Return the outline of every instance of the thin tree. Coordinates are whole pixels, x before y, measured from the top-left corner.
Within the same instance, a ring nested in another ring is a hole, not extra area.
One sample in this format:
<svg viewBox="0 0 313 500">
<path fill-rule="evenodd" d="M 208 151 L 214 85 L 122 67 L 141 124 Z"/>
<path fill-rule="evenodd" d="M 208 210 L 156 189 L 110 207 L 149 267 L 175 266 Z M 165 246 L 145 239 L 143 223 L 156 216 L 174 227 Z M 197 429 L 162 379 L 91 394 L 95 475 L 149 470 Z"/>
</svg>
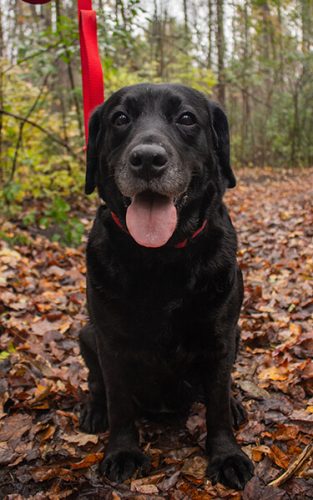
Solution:
<svg viewBox="0 0 313 500">
<path fill-rule="evenodd" d="M 221 104 L 225 107 L 225 84 L 224 65 L 225 49 L 224 26 L 224 0 L 217 0 L 216 4 L 217 24 L 217 29 L 216 38 L 217 48 L 218 70 L 218 84 L 217 89 L 218 99 Z"/>
</svg>

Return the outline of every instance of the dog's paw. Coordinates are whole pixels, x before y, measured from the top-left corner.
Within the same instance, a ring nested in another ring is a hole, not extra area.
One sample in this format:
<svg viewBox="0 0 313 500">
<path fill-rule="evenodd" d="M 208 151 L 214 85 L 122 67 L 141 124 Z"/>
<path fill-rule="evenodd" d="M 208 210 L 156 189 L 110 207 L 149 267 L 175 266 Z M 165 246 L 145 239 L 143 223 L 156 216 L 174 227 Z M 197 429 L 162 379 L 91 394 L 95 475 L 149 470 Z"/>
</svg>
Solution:
<svg viewBox="0 0 313 500">
<path fill-rule="evenodd" d="M 150 459 L 139 450 L 119 450 L 121 451 L 112 452 L 107 455 L 100 465 L 101 472 L 114 482 L 121 482 L 132 476 L 138 468 L 140 475 L 146 475 L 149 471 L 151 466 Z"/>
<path fill-rule="evenodd" d="M 93 434 L 101 432 L 105 432 L 108 428 L 108 421 L 106 409 L 101 406 L 90 401 L 84 405 L 81 409 L 79 421 L 79 427 L 81 431 L 88 433 Z"/>
<path fill-rule="evenodd" d="M 227 456 L 215 457 L 210 461 L 207 470 L 207 475 L 214 486 L 218 481 L 227 487 L 229 487 L 238 490 L 242 490 L 253 475 L 254 467 L 250 459 L 243 453 L 238 452 Z"/>
<path fill-rule="evenodd" d="M 247 419 L 246 411 L 241 403 L 237 401 L 234 397 L 231 397 L 230 404 L 231 404 L 232 424 L 235 429 L 239 429 L 239 428 Z"/>
</svg>

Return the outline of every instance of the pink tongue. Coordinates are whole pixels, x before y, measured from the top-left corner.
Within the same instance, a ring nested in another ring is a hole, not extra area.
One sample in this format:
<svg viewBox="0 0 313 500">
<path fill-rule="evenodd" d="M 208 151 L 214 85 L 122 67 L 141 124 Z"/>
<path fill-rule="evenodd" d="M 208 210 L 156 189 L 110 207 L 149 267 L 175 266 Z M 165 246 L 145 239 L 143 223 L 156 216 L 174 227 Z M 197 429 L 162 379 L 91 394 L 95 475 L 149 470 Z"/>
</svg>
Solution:
<svg viewBox="0 0 313 500">
<path fill-rule="evenodd" d="M 170 238 L 174 232 L 177 224 L 177 214 L 175 206 L 172 199 L 157 194 L 147 193 L 137 195 L 133 198 L 130 206 L 128 207 L 126 217 L 126 224 L 130 234 L 139 245 L 155 248 L 163 246 Z"/>
</svg>

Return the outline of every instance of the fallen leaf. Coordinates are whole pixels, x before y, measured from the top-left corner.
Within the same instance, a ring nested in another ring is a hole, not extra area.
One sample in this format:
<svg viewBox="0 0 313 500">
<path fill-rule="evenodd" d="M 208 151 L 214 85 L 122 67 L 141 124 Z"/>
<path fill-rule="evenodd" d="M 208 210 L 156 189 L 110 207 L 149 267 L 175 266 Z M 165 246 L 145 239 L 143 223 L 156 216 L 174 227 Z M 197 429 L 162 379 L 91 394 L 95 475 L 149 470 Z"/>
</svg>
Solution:
<svg viewBox="0 0 313 500">
<path fill-rule="evenodd" d="M 89 443 L 96 444 L 98 443 L 99 438 L 97 435 L 82 433 L 78 433 L 76 434 L 72 434 L 66 435 L 65 433 L 62 437 L 62 439 L 69 443 L 76 444 L 79 446 L 85 446 Z"/>
<path fill-rule="evenodd" d="M 32 425 L 32 416 L 25 414 L 17 414 L 15 415 L 9 416 L 4 420 L 2 422 L 0 433 L 0 442 L 6 442 L 13 438 L 16 440 L 20 439 L 27 431 L 29 431 Z"/>
<path fill-rule="evenodd" d="M 11 447 L 9 447 L 8 443 L 4 442 L 0 442 L 0 465 L 6 465 L 14 461 L 15 459 L 18 455 Z"/>
<path fill-rule="evenodd" d="M 94 454 L 89 454 L 84 457 L 81 461 L 77 462 L 71 464 L 71 468 L 77 470 L 75 469 L 80 469 L 87 468 L 96 463 L 100 462 L 103 458 L 104 457 L 104 453 L 92 453 Z"/>
<path fill-rule="evenodd" d="M 269 446 L 261 445 L 252 448 L 252 457 L 253 461 L 258 462 L 260 462 L 263 458 L 264 454 L 267 455 L 269 455 L 271 450 Z"/>
<path fill-rule="evenodd" d="M 238 380 L 236 382 L 238 386 L 242 389 L 251 397 L 257 399 L 266 399 L 270 397 L 269 392 L 264 389 L 258 386 L 254 383 L 252 381 Z"/>
<path fill-rule="evenodd" d="M 273 367 L 266 368 L 260 371 L 258 375 L 259 379 L 264 381 L 268 380 L 279 381 L 283 381 L 288 379 L 289 371 L 290 370 L 286 367 L 282 367 L 272 366 Z"/>
<path fill-rule="evenodd" d="M 278 446 L 274 445 L 273 445 L 270 450 L 271 450 L 269 455 L 275 464 L 284 469 L 287 469 L 290 461 L 290 459 Z"/>
<path fill-rule="evenodd" d="M 203 479 L 205 475 L 206 470 L 208 463 L 207 459 L 203 457 L 199 456 L 195 456 L 195 457 L 188 459 L 184 462 L 183 466 L 181 469 L 181 473 L 187 476 L 190 476 L 197 479 Z"/>
<path fill-rule="evenodd" d="M 149 495 L 158 493 L 158 489 L 156 485 L 152 484 L 133 484 L 135 483 L 134 480 L 131 484 L 131 488 L 130 486 L 131 491 L 137 492 Z"/>
<path fill-rule="evenodd" d="M 253 477 L 247 484 L 242 494 L 242 500 L 285 500 L 289 499 L 288 494 L 283 490 L 269 486 L 265 485 L 258 477 Z"/>
<path fill-rule="evenodd" d="M 32 476 L 35 481 L 41 482 L 49 480 L 55 478 L 61 478 L 65 481 L 70 481 L 74 480 L 75 475 L 71 474 L 70 470 L 56 465 L 51 465 L 49 466 L 35 467 L 30 470 Z"/>
<path fill-rule="evenodd" d="M 273 439 L 281 441 L 294 440 L 297 436 L 299 432 L 299 428 L 297 426 L 293 425 L 278 424 L 276 431 L 272 434 Z"/>
</svg>

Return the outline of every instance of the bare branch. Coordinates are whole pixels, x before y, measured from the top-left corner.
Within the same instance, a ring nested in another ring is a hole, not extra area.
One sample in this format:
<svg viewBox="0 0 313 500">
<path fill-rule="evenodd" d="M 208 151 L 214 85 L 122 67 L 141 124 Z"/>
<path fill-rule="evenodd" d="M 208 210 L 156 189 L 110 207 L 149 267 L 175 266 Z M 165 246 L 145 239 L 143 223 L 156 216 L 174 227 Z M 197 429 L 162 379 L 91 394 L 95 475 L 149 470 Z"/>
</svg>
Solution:
<svg viewBox="0 0 313 500">
<path fill-rule="evenodd" d="M 15 174 L 17 163 L 19 151 L 20 147 L 22 143 L 23 131 L 24 126 L 26 122 L 25 121 L 21 121 L 19 129 L 19 133 L 16 145 L 14 156 L 12 163 L 12 167 L 9 179 L 6 184 L 9 184 L 13 179 Z M 45 76 L 45 77 L 39 92 L 35 100 L 26 115 L 25 118 L 27 120 L 35 109 L 43 92 L 44 88 L 51 73 L 50 73 Z"/>
<path fill-rule="evenodd" d="M 78 153 L 73 150 L 69 145 L 57 136 L 56 136 L 50 132 L 40 125 L 36 123 L 33 121 L 0 108 L 0 113 L 13 118 L 20 121 L 23 121 L 28 124 L 38 129 L 52 140 L 52 141 L 66 149 L 73 157 L 79 161 L 84 161 L 84 157 Z"/>
</svg>

